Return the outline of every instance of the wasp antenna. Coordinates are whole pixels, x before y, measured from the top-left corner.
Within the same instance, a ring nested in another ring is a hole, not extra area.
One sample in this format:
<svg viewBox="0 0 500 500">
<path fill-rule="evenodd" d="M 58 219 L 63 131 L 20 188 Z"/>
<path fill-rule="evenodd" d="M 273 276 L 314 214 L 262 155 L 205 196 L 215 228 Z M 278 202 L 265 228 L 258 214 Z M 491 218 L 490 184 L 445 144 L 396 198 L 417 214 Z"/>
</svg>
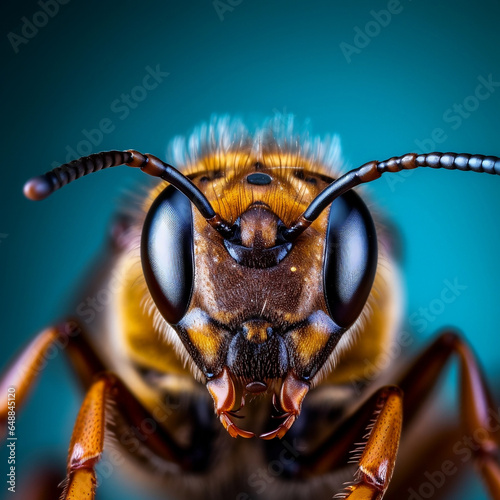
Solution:
<svg viewBox="0 0 500 500">
<path fill-rule="evenodd" d="M 350 171 L 331 183 L 312 201 L 308 207 L 289 228 L 283 232 L 284 238 L 291 241 L 299 235 L 317 219 L 324 209 L 345 192 L 361 184 L 370 182 L 377 179 L 385 172 L 399 172 L 420 167 L 443 168 L 451 170 L 459 170 L 500 175 L 500 158 L 493 156 L 435 152 L 421 155 L 413 153 L 391 158 L 381 162 L 371 161 L 356 169 Z"/>
<path fill-rule="evenodd" d="M 86 175 L 103 169 L 128 163 L 132 158 L 132 154 L 127 151 L 109 151 L 95 154 L 78 159 L 60 166 L 40 176 L 31 179 L 27 181 L 24 187 L 24 193 L 27 198 L 38 201 L 46 198 L 54 192 L 69 183 L 77 179 Z"/>
<path fill-rule="evenodd" d="M 88 174 L 107 168 L 123 165 L 139 168 L 144 172 L 152 176 L 161 178 L 171 184 L 185 195 L 193 204 L 207 221 L 225 238 L 231 237 L 234 231 L 231 225 L 216 213 L 208 200 L 198 188 L 185 176 L 172 166 L 149 154 L 144 155 L 134 150 L 126 151 L 110 151 L 89 155 L 57 167 L 46 173 L 28 180 L 24 187 L 24 193 L 27 198 L 38 201 L 44 199 L 60 188 L 73 181 Z"/>
</svg>

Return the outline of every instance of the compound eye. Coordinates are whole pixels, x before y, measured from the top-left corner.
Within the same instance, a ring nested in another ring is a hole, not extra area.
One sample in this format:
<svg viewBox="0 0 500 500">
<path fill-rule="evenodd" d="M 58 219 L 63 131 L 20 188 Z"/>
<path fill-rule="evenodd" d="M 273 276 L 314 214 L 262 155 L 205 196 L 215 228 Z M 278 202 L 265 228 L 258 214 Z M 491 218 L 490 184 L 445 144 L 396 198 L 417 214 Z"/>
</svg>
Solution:
<svg viewBox="0 0 500 500">
<path fill-rule="evenodd" d="M 185 196 L 172 186 L 168 186 L 156 199 L 148 212 L 142 232 L 141 249 L 141 259 L 146 282 L 153 299 L 159 310 L 168 323 L 175 325 L 182 319 L 189 305 L 193 286 L 194 267 L 193 252 L 193 223 L 191 203 Z"/>
<path fill-rule="evenodd" d="M 368 209 L 359 196 L 351 190 L 332 202 L 329 215 L 324 258 L 323 278 L 325 298 L 330 316 L 338 326 L 348 328 L 356 321 L 364 306 L 372 288 L 377 266 L 377 240 L 375 227 Z"/>
</svg>

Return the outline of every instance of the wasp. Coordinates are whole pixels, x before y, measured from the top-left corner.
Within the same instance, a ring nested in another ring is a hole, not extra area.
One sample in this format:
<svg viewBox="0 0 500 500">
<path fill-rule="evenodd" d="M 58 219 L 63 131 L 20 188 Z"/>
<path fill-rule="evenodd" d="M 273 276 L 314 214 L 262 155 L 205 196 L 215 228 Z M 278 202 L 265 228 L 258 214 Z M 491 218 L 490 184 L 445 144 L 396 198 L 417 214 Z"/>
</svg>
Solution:
<svg viewBox="0 0 500 500">
<path fill-rule="evenodd" d="M 112 292 L 105 308 L 78 307 L 76 313 L 42 331 L 12 363 L 1 378 L 2 395 L 15 388 L 17 409 L 22 405 L 48 350 L 55 345 L 67 352 L 86 392 L 71 437 L 62 498 L 83 500 L 96 497 L 96 469 L 107 446 L 116 451 L 170 498 L 317 498 L 382 499 L 390 486 L 402 434 L 418 413 L 450 359 L 457 358 L 460 366 L 460 414 L 464 428 L 471 434 L 480 429 L 482 438 L 472 452 L 480 475 L 492 498 L 500 500 L 500 470 L 497 460 L 499 435 L 491 420 L 495 405 L 477 360 L 464 339 L 455 330 L 442 331 L 430 345 L 384 385 L 367 378 L 363 362 L 377 359 L 385 347 L 394 343 L 401 326 L 401 290 L 389 231 L 353 188 L 387 175 L 422 167 L 500 174 L 499 157 L 450 153 L 410 154 L 365 164 L 341 175 L 338 143 L 333 139 L 322 141 L 298 137 L 290 126 L 267 125 L 252 135 L 241 124 L 220 120 L 198 130 L 189 140 L 174 140 L 173 166 L 152 155 L 133 150 L 101 152 L 67 163 L 27 182 L 23 193 L 32 200 L 41 200 L 76 179 L 109 167 L 127 165 L 159 179 L 138 202 L 138 208 L 120 218 L 114 227 L 109 253 L 86 287 L 92 297 L 102 290 Z M 6 397 L 0 405 L 1 432 L 7 433 L 10 423 Z M 276 471 L 271 482 L 261 470 Z M 352 380 L 360 380 L 354 391 Z"/>
</svg>

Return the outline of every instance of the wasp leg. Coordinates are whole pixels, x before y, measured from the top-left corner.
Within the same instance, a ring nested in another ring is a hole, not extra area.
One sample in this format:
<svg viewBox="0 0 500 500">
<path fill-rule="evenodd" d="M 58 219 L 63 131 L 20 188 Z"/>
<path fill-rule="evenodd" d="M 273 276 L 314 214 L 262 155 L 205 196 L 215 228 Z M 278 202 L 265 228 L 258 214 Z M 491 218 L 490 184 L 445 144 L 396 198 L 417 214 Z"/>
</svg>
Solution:
<svg viewBox="0 0 500 500">
<path fill-rule="evenodd" d="M 9 394 L 8 389 L 12 387 L 15 389 L 15 399 L 16 411 L 23 404 L 36 377 L 46 364 L 45 356 L 48 350 L 53 344 L 59 336 L 57 328 L 48 328 L 36 336 L 8 368 L 0 381 L 0 393 L 3 395 Z M 5 437 L 9 407 L 7 397 L 2 397 L 0 404 L 0 440 Z"/>
<path fill-rule="evenodd" d="M 397 386 L 386 386 L 379 389 L 347 416 L 324 442 L 312 453 L 302 454 L 297 457 L 298 467 L 296 479 L 304 480 L 320 476 L 345 465 L 348 461 L 356 463 L 360 466 L 354 482 L 347 492 L 339 493 L 338 497 L 354 499 L 378 499 L 382 497 L 389 484 L 393 471 L 400 439 L 402 420 L 402 392 Z M 352 451 L 353 443 L 357 443 L 358 448 Z"/>
<path fill-rule="evenodd" d="M 401 390 L 397 387 L 389 386 L 381 389 L 377 394 L 377 410 L 373 420 L 368 427 L 368 433 L 365 437 L 367 440 L 356 452 L 361 454 L 352 458 L 358 462 L 359 467 L 355 475 L 354 484 L 348 486 L 346 495 L 340 494 L 350 500 L 379 500 L 383 497 L 389 485 L 394 468 L 401 434 L 403 411 L 403 399 Z"/>
<path fill-rule="evenodd" d="M 109 372 L 100 374 L 87 392 L 76 420 L 69 448 L 67 475 L 62 500 L 88 500 L 94 498 L 96 485 L 95 468 L 100 459 L 104 449 L 106 435 L 111 429 L 111 438 L 118 442 L 122 442 L 123 435 L 119 428 L 123 428 L 127 432 L 132 428 L 138 429 L 143 422 L 154 422 L 154 417 L 141 404 L 117 376 Z M 198 464 L 194 461 L 189 449 L 180 448 L 160 425 L 155 425 L 154 431 L 144 437 L 143 445 L 157 457 L 169 463 L 171 471 L 194 470 Z"/>
<path fill-rule="evenodd" d="M 67 348 L 77 371 L 84 384 L 88 385 L 95 374 L 104 369 L 102 364 L 85 339 L 81 329 L 75 321 L 68 321 L 59 325 L 47 328 L 37 335 L 12 362 L 0 379 L 0 394 L 9 394 L 8 389 L 12 387 L 15 389 L 15 407 L 17 412 L 26 399 L 38 375 L 45 367 L 48 360 L 54 357 L 54 352 L 63 350 Z M 7 398 L 2 398 L 0 402 L 0 441 L 5 435 L 9 407 Z"/>
<path fill-rule="evenodd" d="M 500 469 L 497 460 L 499 449 L 499 426 L 495 421 L 498 416 L 493 400 L 475 356 L 459 334 L 453 331 L 447 331 L 439 335 L 435 341 L 417 358 L 403 375 L 398 384 L 405 394 L 404 411 L 405 417 L 405 425 L 412 418 L 430 393 L 443 370 L 453 354 L 458 357 L 460 369 L 460 413 L 465 431 L 477 441 L 470 449 L 475 456 L 479 471 L 493 499 L 500 500 Z"/>
<path fill-rule="evenodd" d="M 96 478 L 94 468 L 99 460 L 103 450 L 108 407 L 110 402 L 110 393 L 113 386 L 112 379 L 104 377 L 94 383 L 87 393 L 80 410 L 75 424 L 69 448 L 67 480 L 62 498 L 76 500 L 95 497 Z"/>
<path fill-rule="evenodd" d="M 176 443 L 173 438 L 155 419 L 154 414 L 169 415 L 171 410 L 160 400 L 152 410 L 147 410 L 124 385 L 118 378 L 106 372 L 100 358 L 87 340 L 85 333 L 76 321 L 69 321 L 42 331 L 21 353 L 8 368 L 0 382 L 0 390 L 7 394 L 7 389 L 12 386 L 16 388 L 16 411 L 26 397 L 38 374 L 45 366 L 48 360 L 55 356 L 49 350 L 55 348 L 68 354 L 77 373 L 85 388 L 91 390 L 98 381 L 105 380 L 105 388 L 111 387 L 116 396 L 110 400 L 116 408 L 115 419 L 124 435 L 122 437 L 132 449 L 137 443 L 131 441 L 131 429 L 139 428 L 143 422 L 154 422 L 155 431 L 146 436 L 139 436 L 137 440 L 155 456 L 169 465 L 170 469 L 200 470 L 206 467 L 206 456 L 199 457 L 199 446 L 208 444 L 204 441 L 212 438 L 211 432 L 205 432 L 202 439 L 198 439 L 191 447 L 183 448 Z M 86 482 L 88 486 L 92 486 L 92 473 L 82 472 L 74 479 L 72 489 Z M 0 432 L 7 430 L 8 404 L 1 401 L 4 406 L 0 408 Z M 102 395 L 108 397 L 107 389 Z"/>
</svg>

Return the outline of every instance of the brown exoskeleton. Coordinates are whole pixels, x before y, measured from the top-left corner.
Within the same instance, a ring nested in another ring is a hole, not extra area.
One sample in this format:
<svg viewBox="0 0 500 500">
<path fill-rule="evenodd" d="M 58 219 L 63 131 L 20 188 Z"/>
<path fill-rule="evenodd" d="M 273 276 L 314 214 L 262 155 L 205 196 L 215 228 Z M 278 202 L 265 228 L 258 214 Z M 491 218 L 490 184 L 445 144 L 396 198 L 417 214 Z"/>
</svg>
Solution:
<svg viewBox="0 0 500 500">
<path fill-rule="evenodd" d="M 35 379 L 37 363 L 56 341 L 66 348 L 87 391 L 71 439 L 63 498 L 81 500 L 95 497 L 95 468 L 111 435 L 113 445 L 151 475 L 170 498 L 251 498 L 241 491 L 253 485 L 260 498 L 330 498 L 343 484 L 350 451 L 356 446 L 358 470 L 342 495 L 350 499 L 382 499 L 389 485 L 396 460 L 402 426 L 410 421 L 452 355 L 458 358 L 461 371 L 461 414 L 466 430 L 487 429 L 493 403 L 472 352 L 455 332 L 444 332 L 389 386 L 377 387 L 365 380 L 362 396 L 354 393 L 348 382 L 364 376 L 364 361 L 375 360 L 397 334 L 401 312 L 397 275 L 383 225 L 374 219 L 363 201 L 352 189 L 388 173 L 425 166 L 500 174 L 500 158 L 455 153 L 410 154 L 381 162 L 370 162 L 339 177 L 337 144 L 302 141 L 267 128 L 252 137 L 243 128 L 220 121 L 192 136 L 188 148 L 177 141 L 174 159 L 181 172 L 153 156 L 132 151 L 99 153 L 68 163 L 26 183 L 25 195 L 40 200 L 78 177 L 123 163 L 164 181 L 150 190 L 134 217 L 124 219 L 114 232 L 114 247 L 92 288 L 106 287 L 116 272 L 121 278 L 107 309 L 86 330 L 72 319 L 42 331 L 7 370 L 1 382 L 1 394 L 15 386 L 18 407 Z M 496 460 L 498 437 L 492 429 L 474 452 L 480 473 L 493 498 L 500 499 L 500 470 Z M 277 459 L 281 478 L 260 492 L 256 469 Z M 8 428 L 8 408 L 2 397 L 0 420 L 4 433 Z M 174 410 L 165 402 L 180 401 Z"/>
</svg>

